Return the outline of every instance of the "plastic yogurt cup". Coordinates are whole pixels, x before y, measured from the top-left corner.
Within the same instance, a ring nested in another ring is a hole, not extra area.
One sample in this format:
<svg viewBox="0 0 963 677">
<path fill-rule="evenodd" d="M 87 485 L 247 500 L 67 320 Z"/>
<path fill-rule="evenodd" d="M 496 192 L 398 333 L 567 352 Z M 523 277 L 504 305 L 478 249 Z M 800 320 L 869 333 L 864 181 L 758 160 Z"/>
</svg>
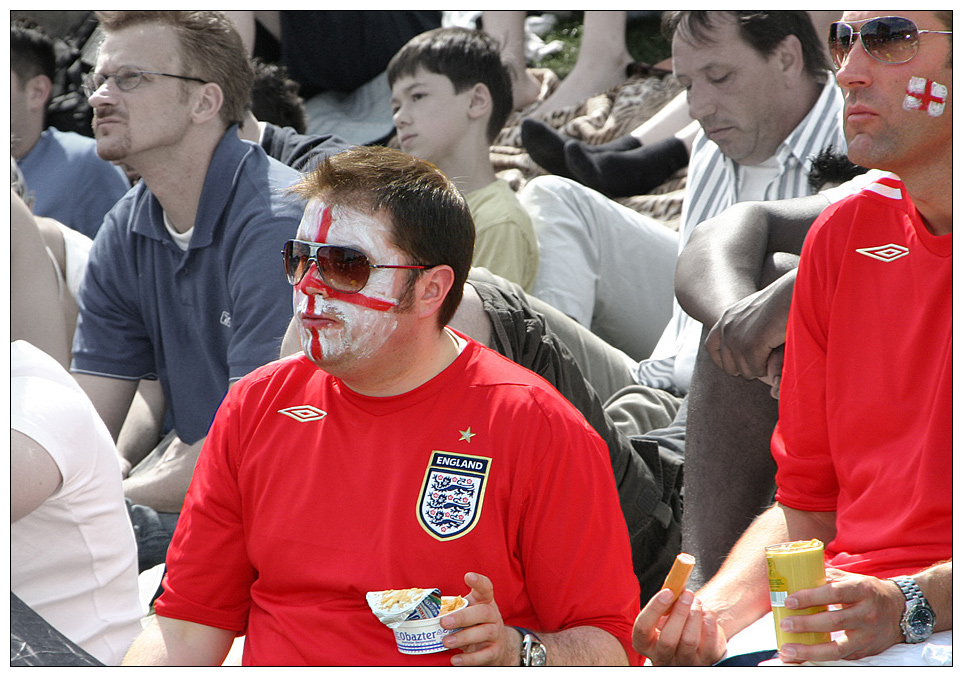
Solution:
<svg viewBox="0 0 963 677">
<path fill-rule="evenodd" d="M 467 599 L 444 596 L 442 602 L 444 607 L 453 600 L 460 599 L 459 604 L 445 614 L 432 618 L 405 621 L 396 627 L 392 628 L 399 652 L 406 654 L 424 654 L 444 651 L 448 648 L 442 644 L 442 640 L 445 635 L 453 633 L 460 628 L 445 629 L 440 626 L 440 618 L 447 614 L 467 606 Z"/>
</svg>

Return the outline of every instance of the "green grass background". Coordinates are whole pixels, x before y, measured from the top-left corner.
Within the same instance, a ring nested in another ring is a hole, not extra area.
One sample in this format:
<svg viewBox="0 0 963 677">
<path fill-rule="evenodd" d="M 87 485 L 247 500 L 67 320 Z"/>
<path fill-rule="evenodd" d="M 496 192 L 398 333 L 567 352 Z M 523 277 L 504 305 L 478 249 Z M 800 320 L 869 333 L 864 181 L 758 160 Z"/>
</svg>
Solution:
<svg viewBox="0 0 963 677">
<path fill-rule="evenodd" d="M 547 44 L 553 40 L 560 40 L 564 45 L 564 49 L 539 61 L 533 66 L 551 69 L 562 78 L 570 72 L 576 61 L 583 28 L 582 19 L 583 11 L 564 11 L 562 12 L 545 12 L 554 14 L 559 18 L 556 26 L 542 38 Z M 671 56 L 671 47 L 661 34 L 661 19 L 657 17 L 648 17 L 628 18 L 626 30 L 626 45 L 633 58 L 637 61 L 653 65 Z"/>
</svg>

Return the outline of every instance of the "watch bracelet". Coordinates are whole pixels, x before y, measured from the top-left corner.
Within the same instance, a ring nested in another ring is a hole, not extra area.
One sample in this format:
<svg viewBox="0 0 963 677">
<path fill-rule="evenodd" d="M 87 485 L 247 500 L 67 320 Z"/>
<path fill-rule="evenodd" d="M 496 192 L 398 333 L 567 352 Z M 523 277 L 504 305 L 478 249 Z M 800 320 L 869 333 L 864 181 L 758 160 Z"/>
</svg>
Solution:
<svg viewBox="0 0 963 677">
<path fill-rule="evenodd" d="M 510 626 L 520 633 L 521 637 L 521 645 L 519 655 L 519 662 L 520 666 L 526 666 L 527 653 L 525 640 L 526 636 L 530 636 L 541 645 L 541 641 L 536 633 L 528 629 L 517 626 Z"/>
<path fill-rule="evenodd" d="M 913 638 L 908 635 L 908 621 L 911 610 L 918 606 L 928 609 L 935 623 L 935 612 L 916 581 L 911 576 L 894 576 L 888 579 L 897 585 L 905 599 L 905 608 L 900 620 L 900 629 L 904 637 L 904 641 L 911 643 L 917 643 L 926 639 L 927 637 Z M 930 628 L 930 635 L 933 629 Z"/>
</svg>

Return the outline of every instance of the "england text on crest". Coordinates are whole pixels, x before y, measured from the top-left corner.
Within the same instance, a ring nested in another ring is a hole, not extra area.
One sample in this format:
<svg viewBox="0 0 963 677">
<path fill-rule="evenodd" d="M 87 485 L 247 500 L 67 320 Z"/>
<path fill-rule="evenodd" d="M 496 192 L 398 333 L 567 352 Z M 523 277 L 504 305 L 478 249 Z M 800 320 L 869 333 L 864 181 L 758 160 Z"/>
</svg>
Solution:
<svg viewBox="0 0 963 677">
<path fill-rule="evenodd" d="M 422 527 L 434 538 L 444 541 L 464 536 L 476 525 L 481 513 L 485 489 L 491 462 L 491 458 L 433 450 L 426 472 L 417 510 L 417 518 Z"/>
</svg>

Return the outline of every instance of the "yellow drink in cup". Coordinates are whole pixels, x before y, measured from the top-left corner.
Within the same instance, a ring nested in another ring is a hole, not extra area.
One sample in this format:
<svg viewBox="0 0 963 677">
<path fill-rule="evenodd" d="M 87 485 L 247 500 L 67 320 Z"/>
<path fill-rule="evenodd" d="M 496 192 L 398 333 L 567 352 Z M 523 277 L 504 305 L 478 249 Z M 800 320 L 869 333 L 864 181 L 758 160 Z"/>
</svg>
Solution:
<svg viewBox="0 0 963 677">
<path fill-rule="evenodd" d="M 829 632 L 813 632 L 795 633 L 785 632 L 780 629 L 780 621 L 787 616 L 808 615 L 826 611 L 827 607 L 823 606 L 797 610 L 786 609 L 784 605 L 787 596 L 800 590 L 818 587 L 826 583 L 823 543 L 816 538 L 809 541 L 799 541 L 777 544 L 766 547 L 766 553 L 771 603 L 774 617 L 777 645 L 780 649 L 784 643 L 815 644 L 829 642 L 831 638 Z"/>
</svg>

